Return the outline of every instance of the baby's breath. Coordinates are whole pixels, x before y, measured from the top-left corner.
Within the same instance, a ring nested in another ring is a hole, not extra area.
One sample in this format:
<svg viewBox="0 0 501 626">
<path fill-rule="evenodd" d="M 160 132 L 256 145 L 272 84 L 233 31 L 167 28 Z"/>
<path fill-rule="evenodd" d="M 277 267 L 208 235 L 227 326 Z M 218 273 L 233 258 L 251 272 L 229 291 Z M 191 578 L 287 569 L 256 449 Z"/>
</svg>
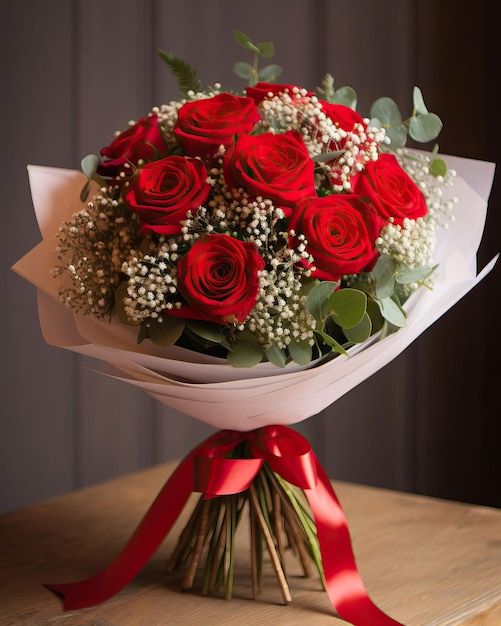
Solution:
<svg viewBox="0 0 501 626">
<path fill-rule="evenodd" d="M 87 205 L 62 224 L 57 234 L 59 241 L 56 251 L 61 264 L 53 269 L 53 275 L 62 279 L 59 295 L 60 301 L 69 307 L 100 318 L 109 316 L 113 308 L 115 291 L 121 280 L 121 270 L 123 261 L 137 244 L 139 233 L 139 223 L 136 216 L 130 213 L 113 188 L 102 188 Z"/>
</svg>

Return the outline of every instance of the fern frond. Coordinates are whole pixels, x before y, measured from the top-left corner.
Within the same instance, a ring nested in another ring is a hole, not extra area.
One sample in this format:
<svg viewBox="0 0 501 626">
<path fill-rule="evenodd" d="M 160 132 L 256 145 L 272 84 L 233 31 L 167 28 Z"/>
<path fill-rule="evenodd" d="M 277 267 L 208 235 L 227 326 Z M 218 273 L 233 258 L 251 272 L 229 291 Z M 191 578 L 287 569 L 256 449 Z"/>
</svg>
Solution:
<svg viewBox="0 0 501 626">
<path fill-rule="evenodd" d="M 174 55 L 167 53 L 160 49 L 156 49 L 160 56 L 166 63 L 177 81 L 180 91 L 185 97 L 191 89 L 195 93 L 203 90 L 204 86 L 201 80 L 198 78 L 196 70 L 188 63 L 182 59 Z"/>
</svg>

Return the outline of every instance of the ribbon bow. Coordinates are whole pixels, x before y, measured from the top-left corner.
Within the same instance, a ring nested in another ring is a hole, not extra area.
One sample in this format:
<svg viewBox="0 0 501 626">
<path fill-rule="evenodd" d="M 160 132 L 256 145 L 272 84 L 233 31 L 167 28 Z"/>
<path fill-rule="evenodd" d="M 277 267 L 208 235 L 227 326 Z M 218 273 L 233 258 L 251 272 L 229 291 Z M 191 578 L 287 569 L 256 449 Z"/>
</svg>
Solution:
<svg viewBox="0 0 501 626">
<path fill-rule="evenodd" d="M 81 582 L 45 585 L 51 590 L 63 596 L 65 610 L 82 608 L 98 604 L 110 598 L 124 588 L 147 563 L 176 521 L 192 491 L 198 491 L 208 498 L 238 493 L 247 489 L 265 462 L 288 482 L 304 490 L 315 519 L 327 592 L 331 603 L 341 618 L 355 626 L 403 626 L 383 613 L 369 598 L 356 566 L 346 519 L 330 481 L 306 439 L 296 431 L 284 426 L 269 426 L 245 433 L 227 430 L 220 431 L 204 441 L 184 458 L 163 487 L 122 551 L 101 573 Z M 251 450 L 251 459 L 227 458 L 228 454 L 244 441 Z"/>
</svg>

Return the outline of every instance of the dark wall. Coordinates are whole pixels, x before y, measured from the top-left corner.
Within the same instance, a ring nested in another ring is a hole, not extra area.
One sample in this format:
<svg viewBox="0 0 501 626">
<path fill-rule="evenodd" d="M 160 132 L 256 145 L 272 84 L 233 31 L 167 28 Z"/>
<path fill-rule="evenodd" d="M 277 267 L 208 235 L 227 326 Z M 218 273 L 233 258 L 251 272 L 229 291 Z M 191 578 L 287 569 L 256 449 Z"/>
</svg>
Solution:
<svg viewBox="0 0 501 626">
<path fill-rule="evenodd" d="M 211 430 L 200 423 L 162 407 L 131 388 L 93 373 L 91 363 L 66 351 L 46 346 L 39 332 L 35 289 L 10 271 L 10 266 L 40 239 L 30 203 L 26 163 L 78 168 L 81 157 L 108 143 L 115 131 L 148 111 L 151 106 L 177 96 L 176 84 L 154 50 L 159 47 L 177 54 L 196 66 L 205 83 L 220 81 L 226 89 L 244 86 L 233 74 L 232 64 L 246 55 L 232 40 L 232 29 L 241 29 L 256 40 L 274 40 L 277 52 L 275 60 L 286 68 L 282 80 L 314 88 L 329 70 L 339 86 L 350 83 L 359 93 L 359 111 L 365 115 L 372 100 L 387 94 L 409 109 L 413 84 L 420 84 L 430 109 L 439 113 L 446 123 L 440 142 L 442 152 L 497 162 L 500 102 L 497 87 L 499 57 L 492 2 L 480 0 L 473 7 L 463 2 L 416 0 L 360 0 L 354 4 L 339 0 L 255 0 L 251 3 L 232 0 L 100 0 L 28 0 L 16 3 L 0 0 L 0 138 L 0 275 L 3 288 L 0 307 L 0 341 L 3 369 L 0 379 L 0 510 L 9 510 L 82 486 L 183 454 Z M 499 506 L 501 498 L 497 477 L 501 472 L 498 396 L 500 333 L 498 319 L 500 263 L 488 277 L 401 356 L 321 414 L 302 425 L 330 474 L 337 478 Z M 491 199 L 487 229 L 479 254 L 480 267 L 501 248 L 499 171 Z"/>
</svg>

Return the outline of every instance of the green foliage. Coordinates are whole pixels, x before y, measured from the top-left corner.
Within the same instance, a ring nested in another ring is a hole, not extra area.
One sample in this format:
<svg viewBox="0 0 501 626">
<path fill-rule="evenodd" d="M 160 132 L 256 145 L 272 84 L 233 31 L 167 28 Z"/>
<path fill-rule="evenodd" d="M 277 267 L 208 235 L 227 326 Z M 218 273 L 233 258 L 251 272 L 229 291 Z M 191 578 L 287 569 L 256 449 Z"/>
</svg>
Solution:
<svg viewBox="0 0 501 626">
<path fill-rule="evenodd" d="M 297 342 L 292 342 L 287 346 L 290 355 L 294 362 L 300 365 L 306 365 L 311 362 L 312 358 L 312 347 L 307 340 L 303 341 Z"/>
<path fill-rule="evenodd" d="M 190 320 L 186 322 L 186 328 L 192 332 L 195 337 L 202 340 L 203 345 L 210 344 L 216 345 L 217 344 L 229 349 L 230 345 L 226 336 L 226 327 L 216 323 L 204 321 Z"/>
<path fill-rule="evenodd" d="M 258 82 L 267 82 L 271 83 L 275 82 L 282 72 L 282 66 L 275 64 L 270 64 L 260 69 L 258 68 L 260 57 L 265 59 L 272 58 L 275 54 L 275 50 L 272 42 L 253 43 L 248 36 L 241 31 L 235 30 L 233 34 L 236 41 L 242 48 L 253 53 L 253 60 L 252 64 L 247 62 L 237 62 L 234 66 L 234 71 L 237 76 L 245 80 L 249 86 L 253 86 Z"/>
<path fill-rule="evenodd" d="M 261 362 L 264 355 L 264 347 L 255 341 L 239 338 L 232 344 L 231 349 L 228 353 L 227 358 L 228 363 L 234 367 L 241 368 L 253 367 L 254 366 Z"/>
<path fill-rule="evenodd" d="M 421 90 L 415 85 L 413 92 L 413 110 L 411 115 L 403 120 L 399 107 L 392 98 L 383 97 L 376 100 L 370 109 L 371 125 L 384 128 L 391 141 L 391 149 L 406 146 L 408 136 L 417 142 L 426 143 L 435 139 L 439 134 L 442 128 L 442 122 L 436 114 L 428 112 Z"/>
<path fill-rule="evenodd" d="M 198 78 L 196 70 L 188 63 L 182 59 L 172 54 L 166 52 L 160 49 L 156 49 L 158 53 L 168 66 L 177 81 L 180 91 L 183 96 L 187 96 L 189 91 L 198 92 L 203 91 L 204 85 Z"/>
<path fill-rule="evenodd" d="M 139 325 L 139 323 L 129 318 L 125 311 L 124 299 L 127 295 L 127 281 L 125 281 L 120 283 L 120 284 L 115 291 L 114 298 L 114 311 L 121 323 L 128 325 L 135 326 Z"/>
<path fill-rule="evenodd" d="M 185 322 L 183 319 L 174 317 L 163 317 L 161 321 L 155 321 L 150 319 L 147 326 L 147 335 L 154 344 L 165 347 L 172 345 L 180 338 L 185 328 Z"/>
<path fill-rule="evenodd" d="M 357 104 L 357 96 L 356 92 L 352 87 L 344 86 L 338 89 L 334 89 L 334 79 L 331 74 L 327 73 L 322 81 L 321 86 L 316 88 L 317 95 L 322 99 L 333 104 L 339 104 L 347 106 L 355 111 Z"/>
<path fill-rule="evenodd" d="M 83 173 L 87 176 L 88 180 L 82 189 L 80 195 L 80 199 L 82 202 L 86 202 L 90 189 L 90 184 L 91 180 L 96 181 L 100 187 L 106 186 L 106 181 L 102 177 L 97 174 L 97 169 L 99 165 L 100 161 L 98 156 L 94 154 L 90 154 L 81 159 L 81 168 Z"/>
</svg>

